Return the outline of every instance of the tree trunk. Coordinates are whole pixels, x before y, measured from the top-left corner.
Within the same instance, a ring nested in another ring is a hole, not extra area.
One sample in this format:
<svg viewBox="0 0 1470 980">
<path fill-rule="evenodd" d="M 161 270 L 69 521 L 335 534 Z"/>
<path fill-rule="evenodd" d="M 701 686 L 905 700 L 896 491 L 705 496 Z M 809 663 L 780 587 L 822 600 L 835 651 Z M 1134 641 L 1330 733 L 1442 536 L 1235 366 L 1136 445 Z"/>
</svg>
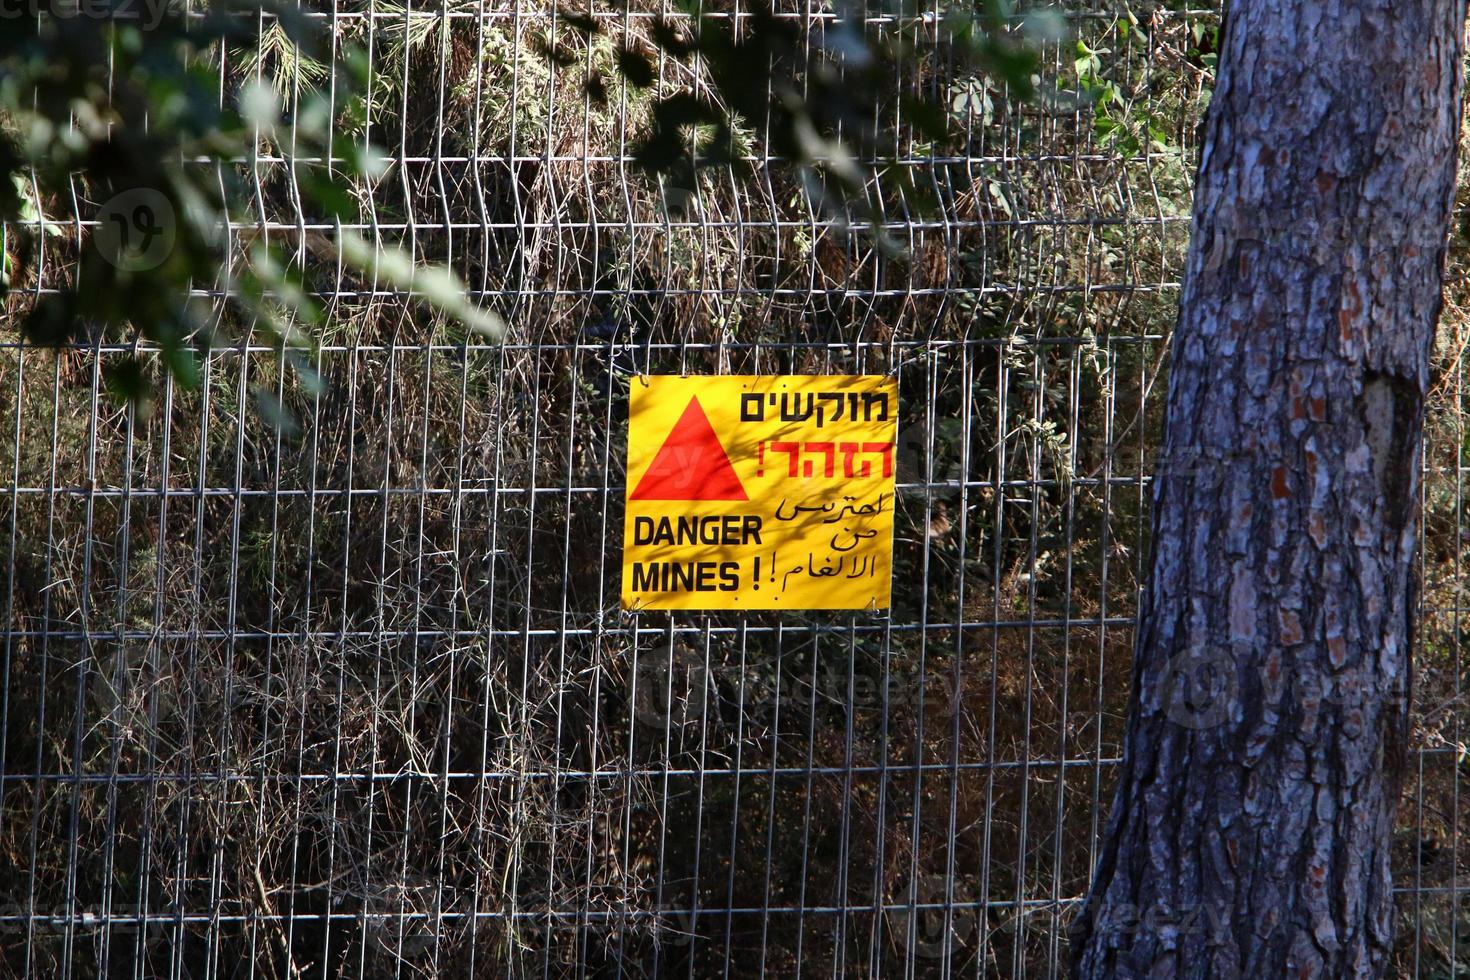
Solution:
<svg viewBox="0 0 1470 980">
<path fill-rule="evenodd" d="M 1396 909 L 1390 887 L 1390 842 L 1406 749 L 1423 411 L 1455 177 L 1465 0 L 1334 1 L 1238 0 L 1230 4 L 1195 196 L 1195 215 L 1169 386 L 1166 439 L 1154 494 L 1154 555 L 1140 621 L 1120 783 L 1090 895 L 1073 923 L 1073 960 L 1079 977 L 1359 977 L 1383 975 L 1390 959 Z"/>
</svg>

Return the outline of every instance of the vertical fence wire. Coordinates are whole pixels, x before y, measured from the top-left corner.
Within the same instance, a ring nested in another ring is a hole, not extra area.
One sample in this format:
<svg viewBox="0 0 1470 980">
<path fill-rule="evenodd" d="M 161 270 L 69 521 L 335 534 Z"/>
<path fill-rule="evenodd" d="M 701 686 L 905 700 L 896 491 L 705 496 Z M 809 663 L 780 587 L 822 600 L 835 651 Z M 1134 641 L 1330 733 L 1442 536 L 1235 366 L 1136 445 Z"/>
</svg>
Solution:
<svg viewBox="0 0 1470 980">
<path fill-rule="evenodd" d="M 197 287 L 235 341 L 208 354 L 197 389 L 162 379 L 151 413 L 114 402 L 100 381 L 108 358 L 158 355 L 132 342 L 40 349 L 0 331 L 0 549 L 4 593 L 0 635 L 0 964 L 16 976 L 755 975 L 1050 976 L 1064 973 L 1066 922 L 1087 883 L 1114 777 L 1148 531 L 1148 502 L 1200 119 L 1212 81 L 1215 10 L 1171 4 L 1068 6 L 1064 40 L 1046 42 L 1042 76 L 1101 91 L 1099 101 L 1017 107 L 995 81 L 950 66 L 927 77 L 963 137 L 958 149 L 924 146 L 902 118 L 874 186 L 894 255 L 814 202 L 793 165 L 752 141 L 746 159 L 679 187 L 643 174 L 632 156 L 653 93 L 706 89 L 700 66 L 658 56 L 652 90 L 616 82 L 598 103 L 582 83 L 622 45 L 647 51 L 654 22 L 688 15 L 637 0 L 594 11 L 604 33 L 583 43 L 543 0 L 346 0 L 309 10 L 339 52 L 360 47 L 372 67 L 353 111 L 388 165 L 342 227 L 452 269 L 510 324 L 496 345 L 436 317 L 384 277 L 324 260 L 314 243 L 337 227 L 303 202 L 288 144 L 264 140 L 246 161 L 256 212 L 228 229 L 234 249 L 268 241 L 298 266 L 329 311 L 317 334 L 322 389 L 304 389 L 266 333 L 222 304 L 231 282 Z M 901 385 L 893 604 L 889 614 L 631 614 L 617 609 L 628 384 L 636 373 L 892 373 Z M 1470 868 L 1463 844 L 1465 764 L 1464 257 L 1457 238 L 1427 434 L 1421 644 L 1413 774 L 1395 837 L 1402 975 L 1448 977 L 1470 968 Z M 306 87 L 335 91 L 339 68 L 297 53 L 267 15 L 258 45 L 220 59 L 221 94 L 252 77 L 275 87 L 289 110 Z M 10 314 L 68 281 L 98 204 L 77 186 L 70 200 L 41 199 L 37 276 L 6 300 Z M 823 8 L 782 8 L 812 52 L 840 44 L 852 24 Z M 295 422 L 272 425 L 251 397 L 270 390 Z M 939 202 L 927 211 L 903 194 L 896 169 Z M 942 6 L 915 13 L 938 52 Z M 701 15 L 741 21 L 743 6 L 706 2 Z"/>
</svg>

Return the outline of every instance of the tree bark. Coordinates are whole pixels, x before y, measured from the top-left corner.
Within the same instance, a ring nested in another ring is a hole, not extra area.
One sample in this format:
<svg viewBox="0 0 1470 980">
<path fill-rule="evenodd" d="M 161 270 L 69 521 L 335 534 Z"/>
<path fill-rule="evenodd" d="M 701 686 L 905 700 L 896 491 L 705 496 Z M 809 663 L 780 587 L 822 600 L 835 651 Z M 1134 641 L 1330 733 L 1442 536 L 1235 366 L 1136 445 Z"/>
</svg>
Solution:
<svg viewBox="0 0 1470 980">
<path fill-rule="evenodd" d="M 1463 56 L 1464 0 L 1337 1 L 1235 0 L 1229 7 L 1195 195 L 1194 221 L 1169 385 L 1165 443 L 1154 493 L 1153 558 L 1141 613 L 1120 783 L 1090 893 L 1072 925 L 1077 977 L 1373 977 L 1387 971 L 1394 931 L 1389 848 L 1406 752 L 1424 401 L 1455 179 Z"/>
</svg>

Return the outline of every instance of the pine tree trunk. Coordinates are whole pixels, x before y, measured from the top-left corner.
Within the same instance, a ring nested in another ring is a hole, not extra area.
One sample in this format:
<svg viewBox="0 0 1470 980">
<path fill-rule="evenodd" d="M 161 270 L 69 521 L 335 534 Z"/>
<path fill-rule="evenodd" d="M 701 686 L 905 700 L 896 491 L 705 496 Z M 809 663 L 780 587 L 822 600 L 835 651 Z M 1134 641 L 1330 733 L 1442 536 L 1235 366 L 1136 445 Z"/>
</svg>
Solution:
<svg viewBox="0 0 1470 980">
<path fill-rule="evenodd" d="M 1166 436 L 1154 498 L 1154 555 L 1140 622 L 1120 784 L 1089 898 L 1073 922 L 1073 956 L 1079 978 L 1373 977 L 1386 973 L 1394 930 L 1390 843 L 1406 748 L 1423 410 L 1455 179 L 1465 0 L 1338 1 L 1234 0 L 1229 8 L 1195 196 L 1195 214 L 1169 388 Z"/>
</svg>

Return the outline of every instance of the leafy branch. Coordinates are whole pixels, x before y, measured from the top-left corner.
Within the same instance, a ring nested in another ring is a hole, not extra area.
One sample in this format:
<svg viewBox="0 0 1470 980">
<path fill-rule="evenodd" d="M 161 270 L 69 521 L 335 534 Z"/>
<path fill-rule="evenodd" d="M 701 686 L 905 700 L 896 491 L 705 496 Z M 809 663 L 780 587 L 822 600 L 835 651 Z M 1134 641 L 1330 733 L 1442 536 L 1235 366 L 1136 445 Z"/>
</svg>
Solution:
<svg viewBox="0 0 1470 980">
<path fill-rule="evenodd" d="M 238 318 L 271 337 L 311 391 L 318 383 L 312 364 L 312 332 L 323 316 L 301 269 L 256 231 L 265 219 L 255 179 L 264 147 L 282 155 L 308 208 L 337 222 L 337 236 L 316 236 L 310 244 L 319 256 L 413 294 L 489 337 L 501 335 L 500 318 L 472 303 L 449 270 L 417 267 L 409 256 L 340 230 L 359 215 L 353 188 L 381 176 L 380 155 L 346 135 L 354 129 L 334 106 L 354 107 L 349 91 L 366 78 L 365 58 L 348 53 L 332 94 L 306 86 L 289 109 L 290 125 L 270 85 L 240 78 L 226 68 L 232 51 L 259 49 L 262 37 L 313 65 L 318 33 L 294 5 L 218 0 L 200 12 L 169 5 L 145 23 L 130 0 L 109 7 L 99 0 L 82 12 L 59 10 L 8 23 L 0 41 L 0 216 L 5 222 L 3 289 L 33 295 L 16 304 L 18 329 L 29 342 L 51 344 L 143 341 L 155 346 L 168 373 L 185 387 L 198 384 L 202 354 L 233 339 L 212 296 L 223 296 Z M 152 386 L 143 360 L 108 358 L 107 387 L 122 398 L 145 403 Z M 68 201 L 79 216 L 77 241 L 56 241 L 66 227 L 44 219 L 49 204 Z M 40 280 L 48 246 L 60 249 L 72 274 L 62 282 Z M 220 94 L 233 76 L 238 87 Z"/>
</svg>

